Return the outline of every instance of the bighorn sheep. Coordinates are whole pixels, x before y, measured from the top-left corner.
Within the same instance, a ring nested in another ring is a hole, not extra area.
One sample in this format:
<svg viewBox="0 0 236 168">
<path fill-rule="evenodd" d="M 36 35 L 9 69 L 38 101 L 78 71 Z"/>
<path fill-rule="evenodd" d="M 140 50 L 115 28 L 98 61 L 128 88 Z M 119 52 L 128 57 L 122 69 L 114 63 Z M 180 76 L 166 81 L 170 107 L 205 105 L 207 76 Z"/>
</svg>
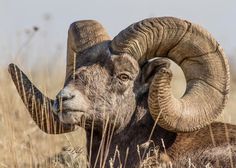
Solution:
<svg viewBox="0 0 236 168">
<path fill-rule="evenodd" d="M 113 155 L 118 147 L 121 161 L 126 163 L 126 167 L 140 167 L 140 154 L 145 153 L 146 148 L 140 148 L 137 153 L 137 145 L 141 145 L 152 141 L 159 149 L 161 153 L 166 153 L 174 167 L 183 167 L 188 165 L 190 159 L 193 164 L 202 166 L 209 163 L 214 166 L 221 166 L 225 167 L 236 166 L 235 144 L 236 140 L 236 126 L 222 123 L 212 123 L 219 115 L 225 106 L 229 92 L 229 68 L 226 57 L 222 49 L 213 37 L 203 28 L 187 21 L 171 17 L 164 17 L 160 18 L 150 18 L 133 24 L 120 32 L 112 41 L 103 27 L 98 22 L 91 20 L 78 21 L 71 25 L 68 34 L 68 45 L 66 74 L 64 87 L 53 101 L 42 94 L 16 65 L 10 63 L 9 71 L 20 95 L 30 114 L 40 129 L 49 134 L 56 134 L 69 132 L 75 130 L 77 125 L 85 125 L 88 139 L 93 138 L 92 143 L 87 145 L 87 150 L 92 152 L 90 162 L 93 166 L 109 167 L 109 161 L 112 157 L 116 168 L 119 164 L 118 158 L 114 161 Z M 171 59 L 181 67 L 186 78 L 187 85 L 185 93 L 179 100 L 172 95 L 170 83 L 172 75 L 169 68 L 170 64 L 166 58 Z M 101 159 L 96 159 L 98 154 Z"/>
</svg>

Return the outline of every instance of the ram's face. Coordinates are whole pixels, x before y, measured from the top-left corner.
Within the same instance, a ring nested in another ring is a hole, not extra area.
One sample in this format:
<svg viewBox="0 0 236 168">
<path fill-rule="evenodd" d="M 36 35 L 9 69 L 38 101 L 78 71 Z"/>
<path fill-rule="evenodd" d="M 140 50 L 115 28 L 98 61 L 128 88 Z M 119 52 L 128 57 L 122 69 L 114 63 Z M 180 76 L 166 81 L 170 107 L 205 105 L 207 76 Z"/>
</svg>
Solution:
<svg viewBox="0 0 236 168">
<path fill-rule="evenodd" d="M 64 88 L 60 91 L 54 104 L 54 111 L 59 117 L 62 122 L 67 123 L 80 125 L 84 119 L 86 120 L 85 125 L 90 128 L 94 119 L 95 129 L 101 127 L 108 121 L 114 124 L 115 128 L 120 128 L 126 125 L 130 119 L 136 107 L 136 90 L 138 83 L 136 82 L 139 72 L 139 67 L 137 62 L 131 57 L 127 55 L 119 56 L 107 54 L 96 57 L 96 60 L 90 60 L 86 62 L 80 61 L 75 71 L 67 80 Z"/>
</svg>

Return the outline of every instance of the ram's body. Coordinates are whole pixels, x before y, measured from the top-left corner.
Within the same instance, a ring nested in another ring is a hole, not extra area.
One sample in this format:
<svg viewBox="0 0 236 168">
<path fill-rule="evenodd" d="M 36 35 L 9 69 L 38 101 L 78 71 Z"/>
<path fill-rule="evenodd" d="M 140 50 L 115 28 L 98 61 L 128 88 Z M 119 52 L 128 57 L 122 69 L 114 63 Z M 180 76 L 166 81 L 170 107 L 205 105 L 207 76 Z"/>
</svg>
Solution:
<svg viewBox="0 0 236 168">
<path fill-rule="evenodd" d="M 209 33 L 201 27 L 176 18 L 150 18 L 134 24 L 125 29 L 111 41 L 102 26 L 97 21 L 81 21 L 73 23 L 69 30 L 66 79 L 64 87 L 57 96 L 56 100 L 51 100 L 43 95 L 15 65 L 11 64 L 9 68 L 13 80 L 32 117 L 39 127 L 45 132 L 53 134 L 74 131 L 77 125 L 84 125 L 87 132 L 88 143 L 87 150 L 92 152 L 89 158 L 91 165 L 99 167 L 108 167 L 111 163 L 115 168 L 122 163 L 129 167 L 138 167 L 142 164 L 146 165 L 154 163 L 162 165 L 172 163 L 174 167 L 190 166 L 188 164 L 221 166 L 226 167 L 235 166 L 235 159 L 236 126 L 220 123 L 212 123 L 222 111 L 227 101 L 229 89 L 229 69 L 226 57 L 219 45 Z M 182 68 L 186 78 L 187 84 L 186 92 L 181 99 L 177 99 L 172 95 L 170 84 L 172 75 L 169 68 L 170 62 L 165 58 L 155 58 L 157 57 L 166 57 L 173 60 Z M 147 159 L 147 154 L 152 155 Z"/>
</svg>

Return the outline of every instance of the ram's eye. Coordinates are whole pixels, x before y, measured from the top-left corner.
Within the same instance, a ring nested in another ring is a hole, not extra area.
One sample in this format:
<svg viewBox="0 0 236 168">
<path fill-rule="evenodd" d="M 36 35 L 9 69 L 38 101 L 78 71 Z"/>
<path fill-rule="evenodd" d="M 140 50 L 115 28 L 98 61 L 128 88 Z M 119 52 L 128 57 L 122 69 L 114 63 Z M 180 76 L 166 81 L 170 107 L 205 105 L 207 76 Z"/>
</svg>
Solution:
<svg viewBox="0 0 236 168">
<path fill-rule="evenodd" d="M 124 82 L 129 80 L 130 79 L 129 75 L 128 75 L 124 73 L 120 74 L 119 73 L 118 78 L 123 81 L 124 81 Z"/>
</svg>

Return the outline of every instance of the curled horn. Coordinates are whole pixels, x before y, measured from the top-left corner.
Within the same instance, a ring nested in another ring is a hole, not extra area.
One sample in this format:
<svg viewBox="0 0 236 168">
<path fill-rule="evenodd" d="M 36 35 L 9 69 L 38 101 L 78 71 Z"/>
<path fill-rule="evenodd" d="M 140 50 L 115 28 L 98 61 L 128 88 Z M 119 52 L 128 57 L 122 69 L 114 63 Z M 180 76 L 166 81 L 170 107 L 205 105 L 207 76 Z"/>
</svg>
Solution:
<svg viewBox="0 0 236 168">
<path fill-rule="evenodd" d="M 225 55 L 222 49 L 213 37 L 206 30 L 199 26 L 191 23 L 187 21 L 171 17 L 163 17 L 161 18 L 152 18 L 141 21 L 131 25 L 120 33 L 112 40 L 111 47 L 111 52 L 118 54 L 127 53 L 136 59 L 141 65 L 149 59 L 156 57 L 166 57 L 172 60 L 182 68 L 186 79 L 187 85 L 185 93 L 180 99 L 176 99 L 172 94 L 170 85 L 171 77 L 166 71 L 159 72 L 155 76 L 150 87 L 148 101 L 150 113 L 154 119 L 159 119 L 157 124 L 168 130 L 178 132 L 189 132 L 197 130 L 209 124 L 219 116 L 225 106 L 229 92 L 229 66 Z"/>
<path fill-rule="evenodd" d="M 52 134 L 56 134 L 68 132 L 75 130 L 75 125 L 65 124 L 59 121 L 58 116 L 52 112 L 52 108 L 53 100 L 47 97 L 38 89 L 34 85 L 22 71 L 14 64 L 9 64 L 9 72 L 16 87 L 20 96 L 28 110 L 32 118 L 42 131 Z M 85 21 L 81 21 L 75 22 L 71 25 L 68 33 L 67 64 L 66 76 L 68 77 L 73 71 L 74 63 L 76 65 L 75 58 L 80 56 L 83 51 L 97 44 L 110 39 L 103 28 L 98 22 L 90 20 Z"/>
</svg>

